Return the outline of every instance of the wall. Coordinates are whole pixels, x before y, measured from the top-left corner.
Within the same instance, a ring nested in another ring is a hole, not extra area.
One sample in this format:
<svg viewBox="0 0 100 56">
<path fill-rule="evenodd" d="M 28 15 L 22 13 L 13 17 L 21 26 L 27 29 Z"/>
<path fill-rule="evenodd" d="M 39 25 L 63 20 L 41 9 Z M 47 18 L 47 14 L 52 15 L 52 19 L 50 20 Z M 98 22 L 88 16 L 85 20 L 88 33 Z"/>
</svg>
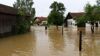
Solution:
<svg viewBox="0 0 100 56">
<path fill-rule="evenodd" d="M 14 15 L 4 14 L 0 13 L 0 34 L 8 33 L 12 31 L 12 27 L 15 25 L 16 21 L 16 16 Z"/>
<path fill-rule="evenodd" d="M 76 23 L 75 20 L 71 19 L 66 20 L 68 21 L 68 27 L 75 26 Z"/>
</svg>

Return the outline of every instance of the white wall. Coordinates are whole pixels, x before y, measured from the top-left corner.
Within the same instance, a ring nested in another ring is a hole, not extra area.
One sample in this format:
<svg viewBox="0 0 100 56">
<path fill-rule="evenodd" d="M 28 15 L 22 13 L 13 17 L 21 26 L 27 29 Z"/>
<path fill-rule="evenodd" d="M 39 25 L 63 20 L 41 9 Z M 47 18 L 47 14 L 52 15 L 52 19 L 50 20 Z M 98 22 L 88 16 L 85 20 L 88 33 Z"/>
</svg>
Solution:
<svg viewBox="0 0 100 56">
<path fill-rule="evenodd" d="M 76 23 L 75 20 L 71 19 L 66 20 L 68 21 L 68 26 L 70 27 L 71 26 L 75 26 Z"/>
</svg>

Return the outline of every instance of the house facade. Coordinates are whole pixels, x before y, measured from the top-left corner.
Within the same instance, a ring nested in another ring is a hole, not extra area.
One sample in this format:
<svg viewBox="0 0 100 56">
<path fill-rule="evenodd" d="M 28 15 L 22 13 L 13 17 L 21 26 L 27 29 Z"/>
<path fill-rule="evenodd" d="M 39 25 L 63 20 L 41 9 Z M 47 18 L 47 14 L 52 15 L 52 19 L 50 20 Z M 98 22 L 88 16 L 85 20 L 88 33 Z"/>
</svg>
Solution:
<svg viewBox="0 0 100 56">
<path fill-rule="evenodd" d="M 35 19 L 35 23 L 33 24 L 37 25 L 41 25 L 39 26 L 47 24 L 47 17 L 41 17 L 43 16 L 39 17 L 36 17 Z"/>
<path fill-rule="evenodd" d="M 73 26 L 77 25 L 76 24 L 76 19 L 79 17 L 84 15 L 84 12 L 69 12 L 64 20 L 64 25 L 68 27 Z"/>
<path fill-rule="evenodd" d="M 15 24 L 16 24 L 17 10 L 14 8 L 4 5 L 0 4 L 0 34 L 3 34 L 12 32 L 14 30 L 12 30 Z"/>
<path fill-rule="evenodd" d="M 66 17 L 64 21 L 65 26 L 69 27 L 67 26 L 71 27 L 69 26 L 75 26 L 76 24 L 76 19 L 77 19 L 85 14 L 84 12 L 69 12 Z M 100 26 L 100 22 L 98 21 L 96 22 L 95 23 L 96 28 L 97 27 Z M 90 26 L 90 23 L 88 22 L 84 25 L 89 26 Z"/>
</svg>

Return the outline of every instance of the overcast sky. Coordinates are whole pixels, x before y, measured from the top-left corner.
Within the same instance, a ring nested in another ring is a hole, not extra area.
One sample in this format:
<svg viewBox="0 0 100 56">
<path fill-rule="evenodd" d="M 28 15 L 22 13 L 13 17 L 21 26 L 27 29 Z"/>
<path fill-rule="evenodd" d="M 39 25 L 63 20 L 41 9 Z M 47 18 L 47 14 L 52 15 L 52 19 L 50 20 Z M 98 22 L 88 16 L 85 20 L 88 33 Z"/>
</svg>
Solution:
<svg viewBox="0 0 100 56">
<path fill-rule="evenodd" d="M 96 0 L 33 0 L 34 2 L 34 6 L 36 10 L 36 16 L 46 16 L 44 17 L 48 16 L 48 15 L 50 11 L 49 7 L 51 4 L 52 3 L 54 2 L 52 1 L 56 1 L 64 3 L 64 4 L 66 8 L 65 16 L 67 13 L 68 12 L 80 12 L 84 11 L 84 6 L 88 3 L 92 4 L 92 5 L 96 4 Z M 12 4 L 17 0 L 0 0 L 0 4 L 4 4 L 10 6 L 14 5 Z"/>
</svg>

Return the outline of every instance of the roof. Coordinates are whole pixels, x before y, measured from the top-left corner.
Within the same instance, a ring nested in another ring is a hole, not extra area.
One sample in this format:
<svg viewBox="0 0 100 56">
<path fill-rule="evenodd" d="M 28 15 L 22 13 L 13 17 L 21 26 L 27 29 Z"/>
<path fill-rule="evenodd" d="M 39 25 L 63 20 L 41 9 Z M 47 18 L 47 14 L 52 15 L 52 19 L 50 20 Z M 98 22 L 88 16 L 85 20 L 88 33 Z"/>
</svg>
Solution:
<svg viewBox="0 0 100 56">
<path fill-rule="evenodd" d="M 34 21 L 36 22 L 34 23 L 41 23 L 45 21 L 47 21 L 47 17 L 39 16 L 41 17 L 35 17 Z"/>
<path fill-rule="evenodd" d="M 0 13 L 5 14 L 14 15 L 18 15 L 18 9 L 11 7 L 6 5 L 0 4 Z M 27 14 L 25 15 L 30 17 L 31 15 L 27 13 Z"/>
<path fill-rule="evenodd" d="M 79 17 L 84 15 L 84 12 L 80 12 L 78 13 L 70 13 L 70 15 L 74 18 Z"/>
<path fill-rule="evenodd" d="M 36 19 L 39 19 L 41 21 L 47 20 L 47 17 L 41 17 L 43 16 L 39 17 L 36 17 Z"/>
<path fill-rule="evenodd" d="M 84 15 L 86 13 L 82 12 L 75 12 L 77 13 L 73 12 L 75 13 L 69 12 L 66 17 L 66 19 L 73 19 L 71 18 L 75 19 L 79 17 Z"/>
<path fill-rule="evenodd" d="M 12 7 L 6 5 L 0 4 L 0 13 L 9 14 L 16 15 L 18 11 L 18 10 Z"/>
</svg>

